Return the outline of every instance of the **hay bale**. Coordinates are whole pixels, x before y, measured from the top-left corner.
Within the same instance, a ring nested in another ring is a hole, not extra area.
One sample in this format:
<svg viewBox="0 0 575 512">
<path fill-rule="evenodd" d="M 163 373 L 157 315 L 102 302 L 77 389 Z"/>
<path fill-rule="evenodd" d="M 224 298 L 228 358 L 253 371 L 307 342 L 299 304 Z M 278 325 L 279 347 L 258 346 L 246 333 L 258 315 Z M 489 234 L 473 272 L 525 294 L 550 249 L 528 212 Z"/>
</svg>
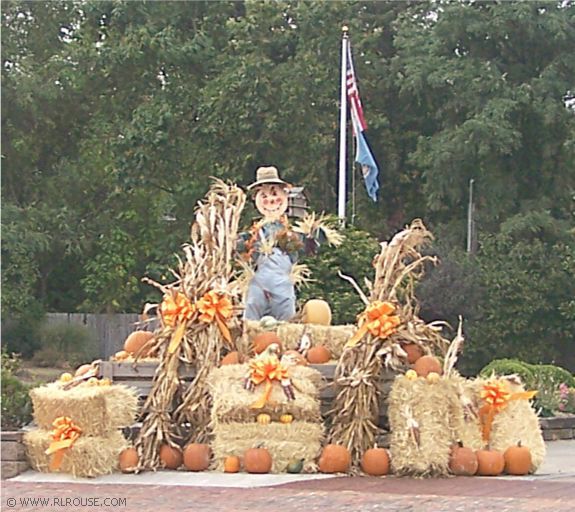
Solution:
<svg viewBox="0 0 575 512">
<path fill-rule="evenodd" d="M 212 423 L 253 422 L 259 413 L 267 413 L 274 417 L 278 417 L 282 414 L 288 413 L 293 415 L 295 420 L 317 422 L 321 422 L 320 402 L 318 398 L 318 386 L 322 378 L 321 373 L 311 368 L 299 366 L 289 368 L 289 372 L 295 391 L 295 400 L 288 400 L 279 383 L 274 383 L 270 400 L 263 409 L 254 409 L 250 407 L 259 397 L 263 392 L 265 384 L 258 386 L 253 393 L 244 388 L 244 379 L 248 374 L 249 368 L 247 364 L 225 365 L 210 372 L 208 382 L 213 400 L 212 411 Z"/>
<path fill-rule="evenodd" d="M 305 328 L 310 339 L 312 346 L 323 345 L 329 349 L 334 360 L 339 359 L 344 349 L 345 344 L 358 328 L 354 325 L 343 325 L 327 326 L 311 324 L 302 324 L 281 322 L 275 330 L 283 345 L 285 350 L 297 349 Z M 250 346 L 243 349 L 247 352 L 251 347 L 251 342 L 256 335 L 264 331 L 260 326 L 259 321 L 251 321 L 247 320 L 246 325 L 247 339 Z"/>
<path fill-rule="evenodd" d="M 448 466 L 450 451 L 453 441 L 453 430 L 450 424 L 450 414 L 457 406 L 458 397 L 451 382 L 443 378 L 434 384 L 421 377 L 413 381 L 402 375 L 396 378 L 390 392 L 388 413 L 391 433 L 390 446 L 392 468 L 396 474 L 418 476 L 443 476 L 449 473 Z"/>
<path fill-rule="evenodd" d="M 491 448 L 504 452 L 508 448 L 515 445 L 519 442 L 530 449 L 532 458 L 530 473 L 535 473 L 543 462 L 546 454 L 546 448 L 536 411 L 528 400 L 522 399 L 509 402 L 508 406 L 495 416 L 491 430 L 490 441 Z M 509 390 L 512 394 L 525 391 L 522 385 L 509 382 Z M 476 379 L 481 383 L 486 382 Z"/>
<path fill-rule="evenodd" d="M 94 436 L 81 436 L 65 454 L 61 465 L 57 472 L 62 473 L 69 473 L 76 477 L 94 477 L 114 472 L 118 468 L 119 453 L 129 445 L 120 432 L 114 431 L 104 437 Z M 51 431 L 38 429 L 25 433 L 24 442 L 29 460 L 34 469 L 41 472 L 52 472 L 49 468 L 51 456 L 44 453 L 51 443 Z"/>
<path fill-rule="evenodd" d="M 131 425 L 134 421 L 136 416 L 138 403 L 137 394 L 134 389 L 122 385 L 94 386 L 83 384 L 65 391 L 57 382 L 31 389 L 30 394 L 32 400 L 36 424 L 43 429 L 50 430 L 55 419 L 61 416 L 69 416 L 82 430 L 84 435 L 91 435 L 102 436 L 119 428 Z"/>
<path fill-rule="evenodd" d="M 289 424 L 273 423 L 262 425 L 255 423 L 242 423 L 238 422 L 226 423 L 220 423 L 214 427 L 214 438 L 211 445 L 214 455 L 215 469 L 223 471 L 225 457 L 232 455 L 242 458 L 246 450 L 258 446 L 265 447 L 269 451 L 273 461 L 271 473 L 280 473 L 285 472 L 288 463 L 295 459 L 304 459 L 304 472 L 312 472 L 316 470 L 316 461 L 320 454 L 323 437 L 323 425 L 319 423 L 314 423 L 295 421 Z"/>
</svg>

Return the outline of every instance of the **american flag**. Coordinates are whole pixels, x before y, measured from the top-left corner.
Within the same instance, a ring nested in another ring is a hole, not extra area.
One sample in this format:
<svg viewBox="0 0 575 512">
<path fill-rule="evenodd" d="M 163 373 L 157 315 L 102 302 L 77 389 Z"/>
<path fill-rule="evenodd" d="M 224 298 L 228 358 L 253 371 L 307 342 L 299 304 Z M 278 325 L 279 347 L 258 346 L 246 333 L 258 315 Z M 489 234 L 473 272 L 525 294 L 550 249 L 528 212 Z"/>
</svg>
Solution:
<svg viewBox="0 0 575 512">
<path fill-rule="evenodd" d="M 347 68 L 346 73 L 347 96 L 350 109 L 350 114 L 352 121 L 352 126 L 355 133 L 364 131 L 367 127 L 367 126 L 364 116 L 355 74 L 352 60 L 351 47 L 348 42 Z"/>
</svg>

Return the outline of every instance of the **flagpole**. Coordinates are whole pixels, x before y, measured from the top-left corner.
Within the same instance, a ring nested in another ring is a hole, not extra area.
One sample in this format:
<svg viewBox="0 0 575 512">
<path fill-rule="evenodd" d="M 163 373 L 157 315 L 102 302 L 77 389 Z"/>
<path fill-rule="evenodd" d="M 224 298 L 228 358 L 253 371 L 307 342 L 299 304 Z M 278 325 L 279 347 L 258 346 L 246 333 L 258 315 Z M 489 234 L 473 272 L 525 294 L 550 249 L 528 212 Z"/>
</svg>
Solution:
<svg viewBox="0 0 575 512">
<path fill-rule="evenodd" d="M 343 25 L 342 30 L 343 34 L 342 39 L 341 66 L 341 79 L 340 102 L 340 136 L 339 159 L 339 175 L 338 198 L 338 216 L 341 222 L 345 224 L 346 216 L 346 132 L 347 110 L 347 85 L 346 81 L 347 67 L 348 27 Z"/>
</svg>

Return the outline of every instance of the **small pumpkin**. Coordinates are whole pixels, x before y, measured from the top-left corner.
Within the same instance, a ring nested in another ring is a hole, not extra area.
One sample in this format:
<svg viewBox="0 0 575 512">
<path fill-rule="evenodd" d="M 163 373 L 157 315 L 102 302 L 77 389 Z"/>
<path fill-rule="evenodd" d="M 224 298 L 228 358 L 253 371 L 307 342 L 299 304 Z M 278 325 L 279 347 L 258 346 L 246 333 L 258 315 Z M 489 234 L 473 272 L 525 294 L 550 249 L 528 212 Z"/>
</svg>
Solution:
<svg viewBox="0 0 575 512">
<path fill-rule="evenodd" d="M 477 474 L 481 476 L 498 476 L 503 472 L 505 465 L 504 455 L 500 451 L 488 449 L 483 450 L 479 450 L 476 452 L 478 463 L 478 467 Z"/>
<path fill-rule="evenodd" d="M 122 350 L 115 353 L 114 358 L 115 359 L 119 361 L 125 360 L 126 359 L 130 357 L 130 353 L 124 350 Z"/>
<path fill-rule="evenodd" d="M 131 333 L 126 339 L 124 343 L 124 351 L 128 352 L 128 353 L 133 355 L 138 353 L 144 346 L 154 335 L 152 332 L 140 330 L 138 330 Z M 148 350 L 142 351 L 139 355 L 142 357 L 146 357 L 148 354 Z"/>
<path fill-rule="evenodd" d="M 505 472 L 511 475 L 525 475 L 529 473 L 532 463 L 532 456 L 528 447 L 522 445 L 520 440 L 517 445 L 507 448 L 504 453 L 505 468 Z"/>
<path fill-rule="evenodd" d="M 220 366 L 235 364 L 241 364 L 242 360 L 241 356 L 240 356 L 239 352 L 235 351 L 232 351 L 225 356 L 221 359 Z"/>
<path fill-rule="evenodd" d="M 60 381 L 64 383 L 69 382 L 73 379 L 73 377 L 71 373 L 65 372 L 66 373 L 62 373 L 59 379 Z"/>
<path fill-rule="evenodd" d="M 427 377 L 428 373 L 434 372 L 440 375 L 443 373 L 441 364 L 437 358 L 431 355 L 423 356 L 416 361 L 413 367 L 418 376 L 423 377 Z"/>
<path fill-rule="evenodd" d="M 241 462 L 239 457 L 235 456 L 229 456 L 225 458 L 224 463 L 224 472 L 227 473 L 238 473 L 240 470 L 241 466 Z"/>
<path fill-rule="evenodd" d="M 130 447 L 125 449 L 120 453 L 119 458 L 119 462 L 120 470 L 124 473 L 128 473 L 135 472 L 139 464 L 139 457 L 137 451 L 134 447 Z"/>
<path fill-rule="evenodd" d="M 265 413 L 260 413 L 262 414 L 258 414 L 258 416 L 256 418 L 257 423 L 261 425 L 266 425 L 270 424 L 271 420 L 271 416 L 270 415 Z"/>
<path fill-rule="evenodd" d="M 328 362 L 331 358 L 331 353 L 324 345 L 320 345 L 311 348 L 308 350 L 306 356 L 309 363 L 314 364 L 323 364 Z"/>
<path fill-rule="evenodd" d="M 282 414 L 279 419 L 281 423 L 285 424 L 289 424 L 293 422 L 293 418 L 294 419 L 292 414 Z"/>
<path fill-rule="evenodd" d="M 378 476 L 387 475 L 389 472 L 390 461 L 388 451 L 383 448 L 374 447 L 365 451 L 361 460 L 361 467 L 363 472 L 372 476 Z"/>
<path fill-rule="evenodd" d="M 328 444 L 323 448 L 319 461 L 319 471 L 323 473 L 342 473 L 348 471 L 351 463 L 351 454 L 347 448 L 336 444 Z"/>
<path fill-rule="evenodd" d="M 440 381 L 440 376 L 438 373 L 434 372 L 430 372 L 427 376 L 426 379 L 428 383 L 432 384 L 436 383 Z"/>
<path fill-rule="evenodd" d="M 166 469 L 177 469 L 182 465 L 183 457 L 182 451 L 179 448 L 171 446 L 167 444 L 162 444 L 160 451 L 160 459 Z"/>
<path fill-rule="evenodd" d="M 281 352 L 282 348 L 282 344 L 280 339 L 276 333 L 270 331 L 266 331 L 257 334 L 253 339 L 253 349 L 256 354 L 259 354 L 264 351 L 267 347 L 273 343 L 279 344 Z"/>
<path fill-rule="evenodd" d="M 311 299 L 306 302 L 303 308 L 303 323 L 310 324 L 315 324 L 328 326 L 331 325 L 332 315 L 330 306 L 325 300 L 317 299 Z"/>
<path fill-rule="evenodd" d="M 400 346 L 407 354 L 407 360 L 408 364 L 413 364 L 424 355 L 423 350 L 421 346 L 415 343 L 408 343 Z"/>
<path fill-rule="evenodd" d="M 262 447 L 258 447 L 256 448 L 251 448 L 246 451 L 243 458 L 244 466 L 245 470 L 249 473 L 261 474 L 268 473 L 272 467 L 272 458 L 268 450 Z"/>
<path fill-rule="evenodd" d="M 418 378 L 418 376 L 414 369 L 409 369 L 405 374 L 405 376 L 408 380 L 413 381 L 417 380 Z"/>
<path fill-rule="evenodd" d="M 183 453 L 183 463 L 187 470 L 194 471 L 203 471 L 209 468 L 211 453 L 209 445 L 198 443 L 191 443 L 186 446 Z"/>
<path fill-rule="evenodd" d="M 299 352 L 295 350 L 289 350 L 284 352 L 283 356 L 287 356 L 292 358 L 296 365 L 307 366 L 308 362 L 306 358 Z"/>
<path fill-rule="evenodd" d="M 476 452 L 468 447 L 464 447 L 463 443 L 460 440 L 456 445 L 452 446 L 449 462 L 449 469 L 454 475 L 465 476 L 470 476 L 475 475 L 478 469 L 478 460 Z"/>
</svg>

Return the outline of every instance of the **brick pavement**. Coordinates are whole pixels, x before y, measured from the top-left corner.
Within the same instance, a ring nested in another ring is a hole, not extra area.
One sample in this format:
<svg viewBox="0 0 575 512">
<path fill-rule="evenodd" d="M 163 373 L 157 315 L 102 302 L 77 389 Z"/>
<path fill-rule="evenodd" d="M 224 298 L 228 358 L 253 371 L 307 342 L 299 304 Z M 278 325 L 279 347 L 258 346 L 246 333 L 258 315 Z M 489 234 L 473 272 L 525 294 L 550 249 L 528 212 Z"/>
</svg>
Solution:
<svg viewBox="0 0 575 512">
<path fill-rule="evenodd" d="M 572 512 L 575 508 L 575 480 L 571 478 L 560 480 L 506 480 L 483 478 L 456 478 L 425 480 L 402 478 L 347 478 L 343 477 L 317 481 L 306 481 L 273 487 L 240 489 L 179 486 L 98 484 L 40 483 L 6 481 L 2 483 L 2 510 L 20 512 L 69 510 L 74 512 L 97 511 L 107 512 L 113 510 L 145 512 L 174 512 L 207 510 L 211 512 L 243 511 L 290 512 L 333 511 L 356 512 L 371 511 L 428 512 L 441 511 L 458 512 L 524 512 L 537 511 Z M 75 499 L 77 504 L 65 508 L 60 506 L 25 503 L 26 498 L 58 498 L 60 503 L 64 503 L 66 498 Z M 126 506 L 107 506 L 101 501 L 105 498 L 126 498 Z M 86 501 L 90 498 L 98 498 L 103 506 L 95 506 Z M 14 508 L 10 506 L 9 498 L 16 500 Z"/>
</svg>

